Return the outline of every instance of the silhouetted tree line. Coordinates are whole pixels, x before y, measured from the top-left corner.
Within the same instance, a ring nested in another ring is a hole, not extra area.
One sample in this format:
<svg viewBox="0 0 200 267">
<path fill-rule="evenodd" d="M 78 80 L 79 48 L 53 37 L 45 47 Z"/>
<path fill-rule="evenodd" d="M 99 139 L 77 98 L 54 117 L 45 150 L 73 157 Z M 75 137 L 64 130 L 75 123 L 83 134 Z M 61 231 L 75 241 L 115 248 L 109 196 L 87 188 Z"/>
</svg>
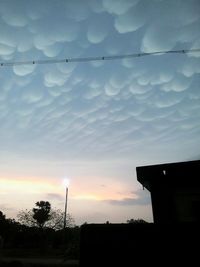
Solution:
<svg viewBox="0 0 200 267">
<path fill-rule="evenodd" d="M 51 256 L 62 256 L 73 259 L 77 259 L 79 254 L 80 227 L 75 225 L 72 217 L 68 215 L 67 218 L 66 228 L 63 230 L 63 213 L 59 210 L 53 210 L 50 203 L 45 201 L 40 201 L 36 203 L 36 207 L 31 210 L 22 211 L 17 215 L 18 221 L 11 219 L 7 219 L 5 215 L 0 210 L 0 249 L 3 250 L 4 254 L 12 250 L 12 256 L 17 256 L 19 255 L 13 255 L 15 249 L 17 254 L 20 251 L 25 254 L 20 256 L 28 256 L 29 251 L 32 257 L 39 253 L 43 255 L 51 253 Z"/>
<path fill-rule="evenodd" d="M 64 215 L 62 211 L 53 209 L 48 201 L 38 201 L 33 209 L 20 211 L 17 217 L 18 221 L 11 219 L 7 219 L 5 215 L 0 210 L 0 252 L 3 252 L 4 256 L 29 257 L 27 256 L 34 257 L 40 255 L 44 256 L 47 255 L 53 257 L 62 257 L 70 259 L 78 259 L 79 257 L 80 233 L 81 227 L 75 225 L 73 218 L 68 213 L 66 223 L 66 228 L 63 230 L 64 222 Z M 141 224 L 146 223 L 143 219 L 131 219 L 126 221 L 128 224 Z M 107 225 L 110 222 L 106 222 Z"/>
</svg>

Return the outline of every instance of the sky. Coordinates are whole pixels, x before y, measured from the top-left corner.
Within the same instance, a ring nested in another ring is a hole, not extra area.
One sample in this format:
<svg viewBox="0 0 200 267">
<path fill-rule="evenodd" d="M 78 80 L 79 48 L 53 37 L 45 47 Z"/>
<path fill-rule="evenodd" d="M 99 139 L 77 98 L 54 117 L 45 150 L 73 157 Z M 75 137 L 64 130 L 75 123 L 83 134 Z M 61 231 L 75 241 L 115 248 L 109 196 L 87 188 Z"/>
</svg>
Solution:
<svg viewBox="0 0 200 267">
<path fill-rule="evenodd" d="M 78 225 L 83 223 L 124 222 L 131 218 L 153 221 L 150 195 L 148 191 L 143 189 L 137 180 L 136 166 L 200 159 L 200 52 L 185 54 L 164 54 L 126 59 L 103 61 L 24 65 L 0 66 L 0 208 L 7 216 L 14 219 L 20 210 L 31 209 L 38 200 L 49 201 L 54 208 L 64 210 L 65 190 L 62 181 L 66 178 L 70 179 L 68 202 L 68 211 Z M 200 0 L 39 0 L 0 0 L 0 63 L 20 61 L 49 60 L 68 58 L 76 58 L 102 56 L 114 56 L 125 54 L 171 50 L 194 49 L 200 48 Z"/>
</svg>

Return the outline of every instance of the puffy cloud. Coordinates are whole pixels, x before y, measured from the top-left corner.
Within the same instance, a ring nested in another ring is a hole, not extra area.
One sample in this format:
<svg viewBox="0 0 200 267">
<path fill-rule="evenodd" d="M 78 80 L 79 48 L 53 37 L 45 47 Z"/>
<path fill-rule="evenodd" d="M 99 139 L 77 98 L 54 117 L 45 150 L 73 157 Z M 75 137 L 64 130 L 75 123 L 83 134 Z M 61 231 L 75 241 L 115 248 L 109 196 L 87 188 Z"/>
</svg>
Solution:
<svg viewBox="0 0 200 267">
<path fill-rule="evenodd" d="M 40 88 L 36 86 L 29 86 L 31 85 L 27 86 L 28 87 L 24 89 L 22 95 L 22 99 L 27 103 L 33 103 L 37 102 L 41 100 L 44 94 L 43 90 Z"/>
<path fill-rule="evenodd" d="M 13 71 L 16 75 L 21 76 L 25 76 L 32 73 L 35 70 L 36 66 L 35 64 L 30 64 L 32 65 L 14 65 L 13 67 Z"/>
<path fill-rule="evenodd" d="M 135 83 L 131 83 L 131 85 L 129 87 L 130 92 L 134 95 L 139 94 L 144 94 L 150 91 L 152 88 L 151 86 L 145 86 L 145 84 L 140 85 L 140 84 Z"/>
<path fill-rule="evenodd" d="M 173 78 L 170 82 L 166 83 L 161 86 L 161 90 L 165 91 L 166 92 L 173 91 L 177 92 L 181 92 L 187 90 L 189 87 L 191 83 L 191 78 L 188 78 L 182 75 L 175 75 L 177 76 Z"/>
<path fill-rule="evenodd" d="M 45 47 L 44 51 L 44 55 L 46 55 L 48 57 L 55 57 L 61 52 L 62 48 L 63 45 L 59 43 L 55 43 L 57 44 L 50 45 Z"/>
<path fill-rule="evenodd" d="M 122 59 L 122 64 L 124 67 L 132 69 L 134 67 L 135 67 L 136 64 L 133 59 L 129 59 L 125 58 L 126 59 Z"/>
<path fill-rule="evenodd" d="M 54 97 L 52 95 L 48 94 L 49 95 L 45 95 L 45 97 L 41 99 L 41 100 L 36 103 L 36 106 L 39 108 L 43 108 L 45 111 L 45 108 L 50 106 L 53 102 L 54 101 Z"/>
<path fill-rule="evenodd" d="M 37 49 L 44 51 L 44 54 L 45 52 L 47 56 L 53 56 L 56 52 L 56 56 L 57 55 L 62 47 L 64 41 L 65 42 L 71 42 L 77 39 L 79 31 L 79 26 L 76 22 L 69 20 L 65 18 L 61 18 L 57 20 L 46 19 L 38 21 L 34 27 L 35 36 L 34 37 L 34 44 Z M 64 27 L 62 26 L 65 25 Z"/>
<path fill-rule="evenodd" d="M 52 151 L 56 158 L 61 158 L 68 153 L 73 161 L 74 155 L 90 158 L 92 154 L 98 157 L 130 157 L 134 154 L 140 154 L 141 159 L 148 156 L 144 151 L 151 147 L 153 156 L 156 152 L 155 142 L 163 141 L 163 145 L 168 140 L 177 140 L 179 135 L 187 136 L 195 142 L 198 129 L 199 99 L 199 70 L 198 53 L 185 55 L 166 55 L 109 61 L 103 61 L 86 63 L 48 64 L 35 67 L 34 65 L 5 68 L 0 73 L 2 87 L 5 91 L 1 92 L 0 116 L 6 119 L 2 126 L 5 132 L 14 132 L 17 140 L 26 134 L 27 145 L 31 139 L 30 151 L 36 151 L 39 147 L 47 152 Z M 2 56 L 2 60 L 35 59 L 84 57 L 108 53 L 109 55 L 139 52 L 141 46 L 143 51 L 166 50 L 176 47 L 199 48 L 199 33 L 198 8 L 191 7 L 187 0 L 177 4 L 173 1 L 154 1 L 145 8 L 147 1 L 120 0 L 88 1 L 64 1 L 59 2 L 51 1 L 49 5 L 37 0 L 29 6 L 19 20 L 21 10 L 15 12 L 10 24 L 1 19 L 0 51 Z M 118 205 L 137 203 L 137 199 L 129 198 L 121 201 Z M 0 8 L 2 13 L 8 18 L 10 13 L 4 9 Z M 37 146 L 33 147 L 32 139 Z M 146 9 L 149 13 L 144 15 Z"/>
<path fill-rule="evenodd" d="M 61 73 L 66 74 L 71 74 L 73 72 L 77 65 L 77 63 L 58 63 L 57 66 L 57 68 Z"/>
<path fill-rule="evenodd" d="M 92 99 L 100 95 L 101 95 L 102 91 L 102 88 L 98 87 L 94 87 L 96 88 L 90 88 L 85 91 L 84 96 L 86 99 Z"/>
<path fill-rule="evenodd" d="M 138 8 L 133 8 L 126 13 L 117 17 L 114 24 L 116 29 L 119 33 L 126 33 L 135 31 L 142 27 L 144 25 L 146 20 L 144 14 L 137 9 Z"/>
<path fill-rule="evenodd" d="M 94 44 L 97 44 L 102 42 L 106 37 L 108 33 L 108 28 L 103 21 L 98 21 L 100 22 L 97 22 L 93 24 L 89 25 L 88 29 L 87 34 L 88 41 Z"/>
<path fill-rule="evenodd" d="M 179 68 L 179 72 L 183 74 L 184 76 L 188 77 L 192 77 L 194 74 L 199 73 L 200 73 L 200 63 L 198 59 L 196 58 L 189 57 Z"/>
<path fill-rule="evenodd" d="M 24 36 L 20 38 L 19 39 L 17 43 L 17 48 L 18 52 L 22 52 L 20 53 L 26 52 L 32 48 L 33 48 L 33 43 L 32 36 L 31 36 L 27 34 L 26 33 L 26 38 L 24 38 Z"/>
<path fill-rule="evenodd" d="M 109 82 L 111 85 L 112 86 L 116 88 L 120 88 L 120 89 L 125 87 L 130 81 L 132 77 L 129 71 L 124 71 L 124 69 L 122 69 L 118 71 L 120 72 L 118 73 L 114 73 L 110 78 Z"/>
<path fill-rule="evenodd" d="M 0 44 L 6 45 L 12 47 L 16 47 L 16 39 L 13 33 L 14 33 L 14 30 L 10 27 L 6 26 L 8 25 L 3 25 L 3 22 L 2 25 L 0 23 L 0 33 L 1 31 L 0 40 Z"/>
<path fill-rule="evenodd" d="M 116 122 L 121 122 L 125 121 L 132 116 L 127 112 L 128 113 L 122 113 L 116 114 L 113 116 L 113 120 Z"/>
<path fill-rule="evenodd" d="M 155 120 L 160 119 L 164 119 L 166 118 L 173 113 L 173 110 L 167 109 L 148 108 L 144 111 L 144 112 L 139 115 L 138 115 L 137 119 L 141 120 L 139 121 L 148 122 L 153 122 Z"/>
<path fill-rule="evenodd" d="M 199 78 L 197 79 L 192 82 L 190 90 L 188 91 L 188 95 L 191 100 L 199 100 L 200 98 L 200 93 L 199 86 L 200 80 Z"/>
<path fill-rule="evenodd" d="M 103 61 L 92 61 L 90 62 L 91 66 L 92 66 L 97 68 L 102 66 L 106 63 Z"/>
<path fill-rule="evenodd" d="M 59 70 L 54 69 L 54 71 L 50 71 L 45 74 L 44 77 L 44 82 L 45 86 L 50 87 L 59 86 L 63 86 L 65 83 L 68 77 L 68 76 L 63 74 L 58 71 Z"/>
<path fill-rule="evenodd" d="M 87 1 L 84 1 L 74 0 L 72 1 L 66 1 L 64 2 L 65 10 L 67 17 L 68 17 L 77 21 L 80 22 L 88 18 L 89 14 L 89 7 Z"/>
<path fill-rule="evenodd" d="M 128 113 L 132 116 L 136 117 L 141 114 L 144 110 L 145 109 L 144 106 L 141 105 L 136 102 L 131 101 L 133 102 L 132 103 L 128 108 Z"/>
<path fill-rule="evenodd" d="M 150 26 L 147 30 L 144 36 L 142 41 L 142 45 L 141 50 L 144 52 L 163 51 L 167 50 L 171 50 L 175 45 L 177 41 L 177 38 L 178 30 L 172 27 L 171 27 L 164 25 L 159 24 L 155 24 L 155 25 Z"/>
<path fill-rule="evenodd" d="M 164 108 L 171 107 L 177 104 L 181 103 L 182 99 L 183 101 L 184 95 L 182 95 L 178 93 L 174 92 L 175 93 L 171 92 L 164 92 L 166 93 L 158 94 L 154 99 L 155 102 L 154 103 L 156 107 L 160 108 Z"/>
<path fill-rule="evenodd" d="M 96 0 L 89 0 L 88 3 L 93 12 L 97 13 L 101 13 L 105 11 L 103 5 L 102 6 L 102 1 Z"/>
<path fill-rule="evenodd" d="M 47 46 L 52 45 L 55 43 L 55 40 L 47 38 L 49 37 L 45 35 L 47 34 L 37 34 L 34 38 L 34 44 L 37 49 L 42 50 L 46 48 Z"/>
<path fill-rule="evenodd" d="M 137 4 L 139 0 L 103 0 L 103 5 L 106 11 L 112 14 L 120 15 L 125 13 L 126 12 L 132 7 Z"/>
<path fill-rule="evenodd" d="M 55 86 L 49 86 L 48 91 L 50 95 L 54 97 L 58 97 L 61 96 L 62 92 L 63 92 L 63 88 L 62 88 Z"/>
<path fill-rule="evenodd" d="M 21 14 L 17 14 L 7 13 L 2 16 L 2 18 L 8 25 L 18 27 L 23 27 L 27 25 L 28 21 L 27 17 Z"/>
<path fill-rule="evenodd" d="M 80 27 L 79 29 L 79 24 L 69 20 L 63 20 L 65 21 L 61 21 L 61 25 L 57 25 L 57 27 L 54 27 L 54 30 L 53 35 L 56 42 L 62 42 L 66 41 L 67 42 L 71 42 L 77 39 L 79 33 Z M 65 25 L 63 28 L 63 24 Z"/>
<path fill-rule="evenodd" d="M 200 16 L 200 7 L 198 2 L 199 1 L 195 0 L 191 2 L 186 1 L 182 1 L 181 4 L 177 1 L 164 1 L 160 2 L 154 10 L 150 8 L 150 14 L 155 17 L 150 21 L 145 34 L 142 40 L 142 45 L 141 50 L 145 52 L 157 51 L 161 50 L 171 50 L 177 44 L 183 44 L 185 48 L 186 43 L 190 44 L 196 40 L 199 36 Z"/>
<path fill-rule="evenodd" d="M 12 1 L 1 1 L 0 6 L 0 12 L 2 20 L 7 24 L 11 26 L 18 27 L 23 27 L 27 25 L 28 21 L 28 17 L 26 16 L 26 12 L 24 12 L 24 5 L 26 8 L 26 2 L 24 1 L 18 1 L 18 5 L 13 5 Z"/>
<path fill-rule="evenodd" d="M 171 5 L 168 5 L 169 10 L 171 13 L 171 17 L 168 22 L 174 25 L 180 24 L 184 26 L 184 25 L 191 24 L 197 21 L 200 17 L 200 8 L 199 1 L 197 0 L 192 0 L 190 1 L 182 1 L 180 7 L 180 3 L 172 1 Z M 178 9 L 178 13 L 177 11 Z"/>
<path fill-rule="evenodd" d="M 138 75 L 137 80 L 139 86 L 149 87 L 162 84 L 166 83 L 172 80 L 173 76 L 172 72 L 168 70 L 160 70 L 160 71 L 155 68 L 156 69 L 145 71 L 140 75 Z M 134 85 L 135 87 L 135 84 Z"/>
<path fill-rule="evenodd" d="M 15 47 L 12 47 L 8 45 L 2 44 L 0 42 L 0 54 L 5 56 L 13 54 L 15 50 Z"/>
<path fill-rule="evenodd" d="M 121 90 L 121 88 L 119 87 L 114 87 L 110 84 L 106 84 L 105 87 L 105 91 L 106 95 L 110 96 L 114 96 L 119 94 Z"/>
</svg>

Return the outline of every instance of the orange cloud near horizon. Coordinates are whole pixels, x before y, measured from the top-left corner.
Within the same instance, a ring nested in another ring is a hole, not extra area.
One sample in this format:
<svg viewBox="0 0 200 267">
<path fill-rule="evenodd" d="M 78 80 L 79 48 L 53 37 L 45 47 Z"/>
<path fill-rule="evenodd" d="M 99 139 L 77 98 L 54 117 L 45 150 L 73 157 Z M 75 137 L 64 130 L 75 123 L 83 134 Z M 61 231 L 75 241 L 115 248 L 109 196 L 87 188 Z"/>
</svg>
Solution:
<svg viewBox="0 0 200 267">
<path fill-rule="evenodd" d="M 0 181 L 1 195 L 7 195 L 12 194 L 12 196 L 17 195 L 25 195 L 30 194 L 28 195 L 43 194 L 57 194 L 61 196 L 65 197 L 65 192 L 63 184 L 61 179 L 51 179 L 38 177 L 14 178 L 11 177 L 5 178 L 0 177 Z M 122 184 L 117 182 L 111 185 L 107 186 L 102 186 L 97 183 L 93 182 L 89 186 L 84 182 L 84 178 L 82 178 L 81 181 L 75 181 L 70 184 L 68 197 L 72 200 L 89 200 L 93 201 L 114 200 L 121 200 L 125 198 L 137 198 L 137 194 L 132 193 Z"/>
<path fill-rule="evenodd" d="M 23 194 L 45 193 L 50 192 L 52 191 L 57 193 L 58 191 L 54 181 L 49 182 L 49 180 L 42 180 L 42 178 L 29 178 L 31 177 L 25 178 L 10 178 L 12 177 L 6 178 L 1 178 L 0 176 L 0 182 L 1 194 L 14 193 L 25 193 Z"/>
</svg>

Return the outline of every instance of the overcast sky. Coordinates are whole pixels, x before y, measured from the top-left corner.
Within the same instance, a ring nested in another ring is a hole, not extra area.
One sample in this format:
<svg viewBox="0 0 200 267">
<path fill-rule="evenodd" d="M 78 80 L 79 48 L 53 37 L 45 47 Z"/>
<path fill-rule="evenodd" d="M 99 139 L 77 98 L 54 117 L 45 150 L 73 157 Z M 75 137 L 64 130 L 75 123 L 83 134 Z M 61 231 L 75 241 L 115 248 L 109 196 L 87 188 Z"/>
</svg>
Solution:
<svg viewBox="0 0 200 267">
<path fill-rule="evenodd" d="M 70 178 L 68 212 L 74 217 L 77 224 L 85 222 L 123 222 L 131 218 L 142 218 L 152 222 L 151 202 L 148 191 L 142 189 L 136 178 L 135 166 L 200 159 L 200 52 L 186 54 L 166 54 L 129 59 L 78 63 L 37 64 L 0 67 L 0 209 L 9 217 L 14 217 L 19 210 L 33 207 L 37 200 L 48 200 L 56 208 L 64 209 L 64 188 L 61 181 L 66 177 Z M 200 48 L 200 0 L 39 0 L 0 0 L 0 62 L 8 62 L 32 60 L 41 60 L 99 56 L 108 56 L 144 52 Z"/>
</svg>

